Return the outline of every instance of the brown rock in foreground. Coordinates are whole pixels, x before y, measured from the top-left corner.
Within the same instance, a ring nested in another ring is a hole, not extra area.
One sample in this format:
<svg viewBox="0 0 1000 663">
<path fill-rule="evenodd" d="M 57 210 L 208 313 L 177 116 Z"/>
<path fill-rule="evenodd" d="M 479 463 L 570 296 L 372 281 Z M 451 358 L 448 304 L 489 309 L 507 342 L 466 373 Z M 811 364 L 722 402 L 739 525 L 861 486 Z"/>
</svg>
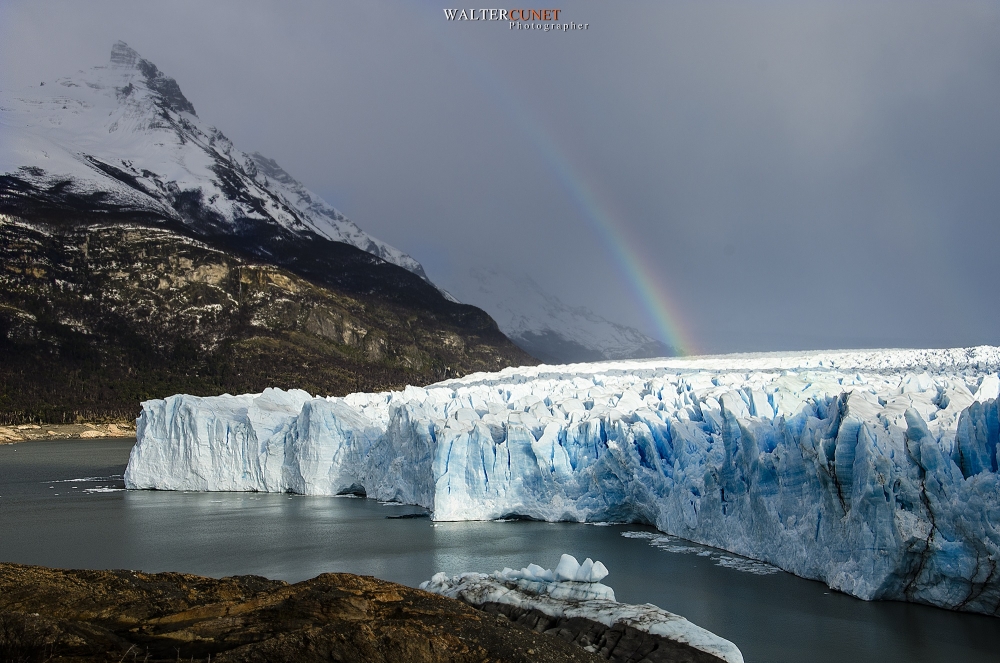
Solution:
<svg viewBox="0 0 1000 663">
<path fill-rule="evenodd" d="M 603 658 L 616 663 L 726 663 L 723 659 L 687 644 L 652 634 L 621 622 L 609 626 L 593 620 L 576 617 L 554 617 L 535 609 L 514 606 L 501 603 L 487 603 L 476 607 L 488 613 L 502 615 L 519 625 L 526 626 L 534 631 L 549 634 L 597 653 Z"/>
<path fill-rule="evenodd" d="M 590 662 L 604 659 L 552 636 L 536 633 L 499 616 L 483 613 L 460 602 L 374 578 L 343 574 L 325 574 L 294 585 L 251 575 L 219 579 L 172 573 L 151 574 L 121 570 L 111 571 L 64 570 L 0 563 L 0 661 L 152 661 L 201 660 L 223 661 L 462 662 Z"/>
</svg>

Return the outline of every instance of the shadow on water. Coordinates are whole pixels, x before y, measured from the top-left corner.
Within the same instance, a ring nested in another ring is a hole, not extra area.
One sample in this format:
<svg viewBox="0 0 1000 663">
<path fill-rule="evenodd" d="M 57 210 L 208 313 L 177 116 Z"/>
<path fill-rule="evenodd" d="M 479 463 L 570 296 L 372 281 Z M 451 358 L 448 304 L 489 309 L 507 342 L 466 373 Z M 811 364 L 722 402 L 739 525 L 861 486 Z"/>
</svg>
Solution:
<svg viewBox="0 0 1000 663">
<path fill-rule="evenodd" d="M 552 568 L 562 552 L 602 560 L 612 572 L 607 581 L 621 601 L 657 604 L 737 643 L 748 662 L 807 661 L 1000 661 L 1000 622 L 996 618 L 958 613 L 913 604 L 866 602 L 829 590 L 825 585 L 748 564 L 741 558 L 676 539 L 660 538 L 651 528 L 633 525 L 598 526 L 530 521 L 438 523 L 429 520 L 424 509 L 347 496 L 328 497 L 254 493 L 184 493 L 123 490 L 122 476 L 132 442 L 127 440 L 71 440 L 0 445 L 0 560 L 60 567 L 168 570 L 216 576 L 252 573 L 296 582 L 330 570 L 368 574 L 414 586 L 437 572 L 492 571 L 505 567 L 519 568 L 533 562 Z"/>
</svg>

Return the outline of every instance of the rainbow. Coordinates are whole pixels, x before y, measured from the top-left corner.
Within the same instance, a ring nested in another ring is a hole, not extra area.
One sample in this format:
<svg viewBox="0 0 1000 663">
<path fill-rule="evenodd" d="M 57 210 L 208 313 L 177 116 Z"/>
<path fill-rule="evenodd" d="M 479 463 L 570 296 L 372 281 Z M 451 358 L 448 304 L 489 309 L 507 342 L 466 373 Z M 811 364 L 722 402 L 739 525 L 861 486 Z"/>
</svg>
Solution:
<svg viewBox="0 0 1000 663">
<path fill-rule="evenodd" d="M 548 163 L 549 167 L 562 185 L 582 217 L 610 253 L 617 271 L 629 285 L 661 339 L 682 355 L 699 354 L 689 332 L 682 325 L 676 305 L 668 293 L 662 281 L 636 249 L 639 243 L 629 237 L 627 226 L 620 217 L 609 212 L 607 206 L 600 203 L 594 193 L 594 188 L 588 185 L 577 169 L 574 169 L 549 133 L 542 131 L 539 124 L 521 118 L 520 127 L 532 127 L 532 142 Z"/>
<path fill-rule="evenodd" d="M 454 39 L 447 38 L 442 32 L 439 21 L 429 29 L 444 49 L 449 52 L 458 67 L 465 70 L 470 80 L 510 116 L 520 135 L 527 137 L 561 184 L 583 219 L 610 253 L 616 270 L 629 286 L 648 320 L 656 330 L 659 337 L 681 355 L 700 354 L 691 334 L 681 323 L 682 318 L 673 299 L 668 293 L 664 283 L 637 250 L 641 243 L 629 237 L 627 225 L 620 217 L 609 212 L 609 206 L 601 203 L 578 169 L 571 164 L 550 131 L 546 131 L 541 123 L 521 106 L 488 64 L 469 52 L 459 52 Z"/>
</svg>

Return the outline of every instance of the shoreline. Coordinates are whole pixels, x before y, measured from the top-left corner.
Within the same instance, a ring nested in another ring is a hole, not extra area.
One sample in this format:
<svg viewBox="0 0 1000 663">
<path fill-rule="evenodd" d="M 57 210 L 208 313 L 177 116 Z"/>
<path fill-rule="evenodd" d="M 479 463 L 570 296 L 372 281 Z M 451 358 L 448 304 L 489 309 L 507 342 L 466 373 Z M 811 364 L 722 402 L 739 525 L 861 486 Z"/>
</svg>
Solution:
<svg viewBox="0 0 1000 663">
<path fill-rule="evenodd" d="M 114 422 L 112 423 L 47 424 L 29 424 L 0 426 L 0 445 L 27 441 L 69 439 L 124 438 L 136 437 L 135 423 Z"/>
<path fill-rule="evenodd" d="M 429 663 L 476 663 L 487 660 L 515 663 L 598 663 L 608 660 L 560 637 L 535 631 L 501 616 L 481 611 L 463 602 L 377 578 L 346 573 L 324 573 L 296 584 L 250 575 L 215 578 L 182 573 L 152 573 L 124 570 L 74 570 L 0 562 L 0 648 L 7 647 L 28 660 L 56 658 L 93 663 L 137 659 L 157 663 L 179 660 L 293 660 L 308 663 L 334 660 Z"/>
</svg>

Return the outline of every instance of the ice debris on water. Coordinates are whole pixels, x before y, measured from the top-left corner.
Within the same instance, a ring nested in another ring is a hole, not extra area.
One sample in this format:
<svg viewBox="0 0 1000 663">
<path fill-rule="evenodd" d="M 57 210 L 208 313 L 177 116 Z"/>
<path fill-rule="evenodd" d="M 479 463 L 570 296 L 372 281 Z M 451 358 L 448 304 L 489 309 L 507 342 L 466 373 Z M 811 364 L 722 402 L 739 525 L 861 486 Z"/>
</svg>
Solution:
<svg viewBox="0 0 1000 663">
<path fill-rule="evenodd" d="M 733 643 L 672 613 L 650 604 L 636 605 L 617 602 L 612 589 L 600 582 L 609 574 L 604 564 L 587 559 L 581 565 L 573 555 L 563 554 L 554 571 L 532 563 L 518 571 L 509 568 L 489 574 L 466 572 L 452 577 L 441 571 L 419 585 L 420 589 L 463 601 L 477 607 L 493 604 L 502 604 L 527 611 L 536 610 L 548 616 L 567 620 L 581 618 L 609 626 L 621 623 L 645 632 L 679 642 L 713 655 L 729 663 L 743 663 L 742 653 Z"/>
<path fill-rule="evenodd" d="M 180 395 L 144 403 L 125 480 L 129 488 L 290 492 L 305 494 L 361 493 L 375 499 L 421 505 L 438 521 L 513 518 L 585 522 L 635 522 L 653 525 L 661 532 L 764 562 L 862 598 L 908 600 L 991 614 L 1000 614 L 1000 481 L 996 459 L 1000 434 L 1000 347 L 964 349 L 812 352 L 684 358 L 513 368 L 394 392 L 353 394 L 343 398 L 316 398 L 302 391 L 265 390 L 262 394 L 205 398 Z"/>
<path fill-rule="evenodd" d="M 671 553 L 692 554 L 710 559 L 713 563 L 719 566 L 757 575 L 770 575 L 780 572 L 779 568 L 764 562 L 744 557 L 730 555 L 679 538 L 652 532 L 636 531 L 626 531 L 621 534 L 625 538 L 648 540 L 649 544 L 661 550 Z"/>
</svg>

